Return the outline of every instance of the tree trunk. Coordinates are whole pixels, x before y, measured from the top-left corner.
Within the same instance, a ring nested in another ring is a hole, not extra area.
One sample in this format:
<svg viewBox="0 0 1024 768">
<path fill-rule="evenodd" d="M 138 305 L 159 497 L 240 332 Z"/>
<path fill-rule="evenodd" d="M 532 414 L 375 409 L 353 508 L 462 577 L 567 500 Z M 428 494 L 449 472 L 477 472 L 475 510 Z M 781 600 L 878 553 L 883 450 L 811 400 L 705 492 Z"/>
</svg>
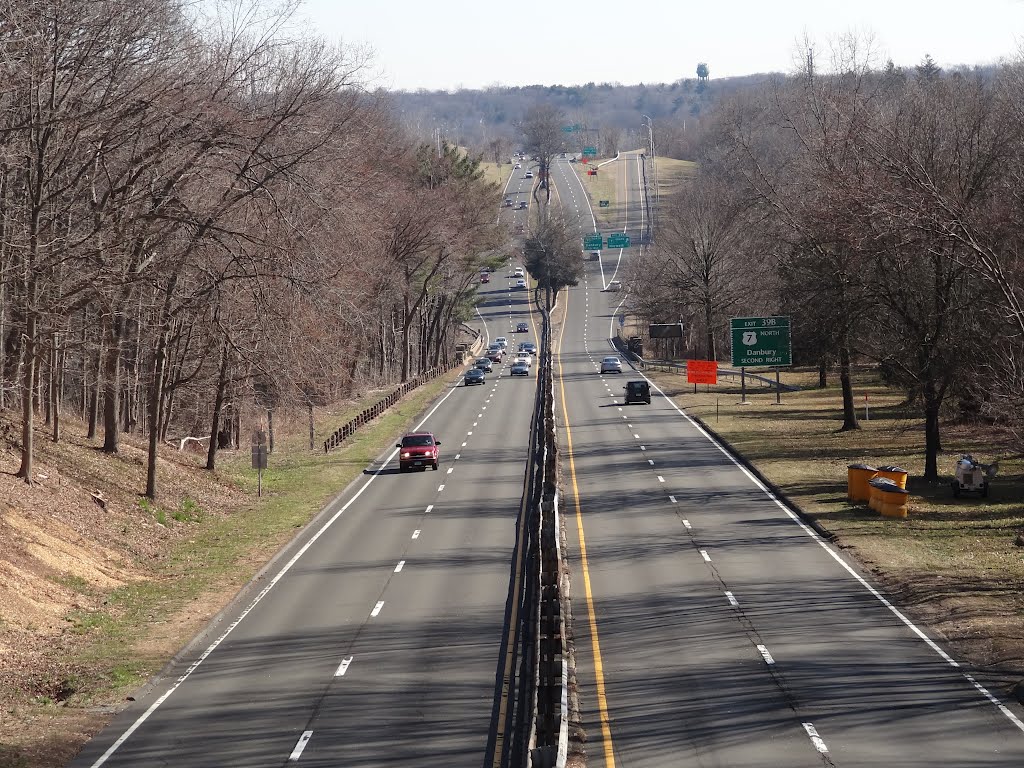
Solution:
<svg viewBox="0 0 1024 768">
<path fill-rule="evenodd" d="M 923 396 L 925 407 L 925 457 L 924 480 L 928 482 L 938 481 L 937 457 L 941 449 L 939 418 L 941 399 L 936 390 L 934 382 L 929 379 L 924 382 L 923 391 Z"/>
<path fill-rule="evenodd" d="M 146 497 L 152 500 L 156 500 L 157 484 L 157 465 L 159 438 L 163 420 L 162 406 L 167 354 L 168 335 L 166 330 L 158 335 L 156 351 L 154 352 L 153 375 L 149 399 L 149 434 L 147 458 L 147 464 Z"/>
<path fill-rule="evenodd" d="M 206 467 L 207 470 L 214 471 L 216 462 L 216 454 L 223 406 L 227 384 L 229 365 L 229 357 L 226 341 L 222 347 L 221 362 L 217 385 Z"/>
<path fill-rule="evenodd" d="M 846 431 L 860 429 L 857 417 L 851 378 L 850 359 L 849 349 L 844 342 L 839 348 L 840 373 L 843 401 L 843 424 L 840 431 Z"/>
<path fill-rule="evenodd" d="M 59 334 L 53 333 L 53 349 L 51 353 L 51 374 L 52 378 L 50 392 L 52 423 L 52 429 L 51 436 L 54 443 L 59 443 L 61 435 L 61 403 L 62 399 L 65 356 L 64 352 L 59 349 Z"/>
<path fill-rule="evenodd" d="M 119 449 L 119 428 L 121 381 L 120 373 L 121 329 L 121 321 L 118 317 L 113 320 L 112 337 L 108 339 L 109 347 L 104 354 L 103 377 L 103 388 L 104 394 L 103 413 L 104 441 L 102 450 L 107 453 L 117 453 Z"/>
<path fill-rule="evenodd" d="M 16 476 L 22 478 L 27 484 L 32 484 L 34 438 L 34 422 L 33 399 L 36 386 L 35 378 L 36 370 L 35 352 L 36 338 L 36 319 L 34 311 L 30 308 L 27 312 L 25 323 L 25 333 L 22 343 L 22 431 L 21 464 Z"/>
<path fill-rule="evenodd" d="M 818 365 L 818 387 L 822 389 L 827 388 L 827 362 L 824 358 L 820 358 Z"/>
<path fill-rule="evenodd" d="M 401 382 L 404 383 L 409 379 L 411 360 L 411 343 L 410 334 L 412 322 L 409 296 L 405 294 L 404 301 L 404 308 L 402 338 L 402 353 L 401 376 Z"/>
<path fill-rule="evenodd" d="M 704 310 L 706 330 L 706 343 L 707 355 L 706 360 L 712 361 L 717 360 L 717 353 L 714 328 L 713 319 L 713 307 L 711 301 L 707 299 L 704 302 Z"/>
<path fill-rule="evenodd" d="M 274 436 L 273 413 L 273 409 L 267 409 L 268 439 L 268 454 L 273 454 L 274 446 Z"/>
<path fill-rule="evenodd" d="M 315 450 L 314 406 L 312 402 L 308 402 L 308 415 L 309 437 L 309 446 L 310 450 Z"/>
</svg>

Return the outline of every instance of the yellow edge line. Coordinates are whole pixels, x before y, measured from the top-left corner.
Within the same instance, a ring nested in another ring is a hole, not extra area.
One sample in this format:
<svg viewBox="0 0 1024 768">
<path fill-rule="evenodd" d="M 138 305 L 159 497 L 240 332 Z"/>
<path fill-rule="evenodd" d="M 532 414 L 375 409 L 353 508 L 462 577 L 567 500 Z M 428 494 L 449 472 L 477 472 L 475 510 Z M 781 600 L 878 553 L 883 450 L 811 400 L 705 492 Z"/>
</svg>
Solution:
<svg viewBox="0 0 1024 768">
<path fill-rule="evenodd" d="M 598 704 L 605 760 L 607 768 L 614 768 L 615 764 L 613 744 L 606 695 L 601 651 L 592 594 L 577 478 L 575 468 L 571 432 L 566 403 L 563 368 L 560 353 L 564 332 L 567 322 L 563 322 L 558 341 L 558 357 L 559 381 L 567 444 L 567 451 L 575 505 L 584 587 L 592 645 Z M 566 291 L 566 321 L 567 319 L 568 289 Z"/>
</svg>

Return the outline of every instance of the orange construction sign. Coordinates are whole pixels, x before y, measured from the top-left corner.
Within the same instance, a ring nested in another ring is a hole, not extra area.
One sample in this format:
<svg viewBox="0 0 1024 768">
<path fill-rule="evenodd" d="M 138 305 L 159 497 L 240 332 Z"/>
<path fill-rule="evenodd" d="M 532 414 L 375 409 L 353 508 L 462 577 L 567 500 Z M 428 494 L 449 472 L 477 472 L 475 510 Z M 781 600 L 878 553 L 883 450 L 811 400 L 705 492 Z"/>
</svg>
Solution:
<svg viewBox="0 0 1024 768">
<path fill-rule="evenodd" d="M 687 372 L 687 382 L 693 384 L 717 384 L 717 361 L 695 360 L 688 360 L 686 364 Z"/>
</svg>

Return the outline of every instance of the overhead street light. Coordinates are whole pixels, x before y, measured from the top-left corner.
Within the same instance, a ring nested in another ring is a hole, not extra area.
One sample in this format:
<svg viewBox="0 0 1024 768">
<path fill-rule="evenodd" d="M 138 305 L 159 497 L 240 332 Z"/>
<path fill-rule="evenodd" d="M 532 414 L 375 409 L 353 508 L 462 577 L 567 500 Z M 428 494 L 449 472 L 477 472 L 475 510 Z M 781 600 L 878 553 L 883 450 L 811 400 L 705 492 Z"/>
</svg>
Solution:
<svg viewBox="0 0 1024 768">
<path fill-rule="evenodd" d="M 642 118 L 646 119 L 646 126 L 648 130 L 652 165 L 654 173 L 655 201 L 654 208 L 649 208 L 649 216 L 651 220 L 651 231 L 653 240 L 654 221 L 653 212 L 657 210 L 660 206 L 660 190 L 658 180 L 658 175 L 656 157 L 655 141 L 653 131 L 653 119 L 648 115 L 642 113 Z"/>
</svg>

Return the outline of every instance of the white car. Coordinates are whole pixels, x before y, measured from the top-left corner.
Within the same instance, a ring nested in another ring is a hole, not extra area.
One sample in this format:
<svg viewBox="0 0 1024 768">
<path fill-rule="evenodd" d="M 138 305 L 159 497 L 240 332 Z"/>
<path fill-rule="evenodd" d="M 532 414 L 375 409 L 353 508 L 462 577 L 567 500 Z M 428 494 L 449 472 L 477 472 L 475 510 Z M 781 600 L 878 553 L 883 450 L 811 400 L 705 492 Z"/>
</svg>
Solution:
<svg viewBox="0 0 1024 768">
<path fill-rule="evenodd" d="M 503 350 L 507 349 L 508 343 L 507 337 L 497 337 L 494 342 L 494 345 L 501 346 L 499 347 Z"/>
<path fill-rule="evenodd" d="M 514 277 L 525 277 L 525 273 L 523 267 L 516 267 L 513 272 Z"/>
<path fill-rule="evenodd" d="M 621 361 L 616 357 L 610 356 L 602 359 L 600 366 L 600 374 L 611 373 L 622 373 Z"/>
<path fill-rule="evenodd" d="M 534 175 L 532 171 L 527 171 L 524 176 L 524 178 L 530 179 L 534 178 Z"/>
<path fill-rule="evenodd" d="M 526 280 L 522 278 L 517 279 L 515 288 L 519 289 L 526 289 L 527 285 Z"/>
<path fill-rule="evenodd" d="M 518 352 L 515 357 L 512 361 L 513 364 L 517 362 L 523 362 L 528 366 L 532 366 L 533 358 L 528 352 Z"/>
<path fill-rule="evenodd" d="M 611 292 L 617 292 L 622 290 L 622 285 L 621 281 L 617 280 L 612 280 L 607 284 L 606 291 Z"/>
<path fill-rule="evenodd" d="M 521 169 L 522 165 L 520 165 L 522 164 L 517 162 L 514 167 L 516 169 Z"/>
</svg>

